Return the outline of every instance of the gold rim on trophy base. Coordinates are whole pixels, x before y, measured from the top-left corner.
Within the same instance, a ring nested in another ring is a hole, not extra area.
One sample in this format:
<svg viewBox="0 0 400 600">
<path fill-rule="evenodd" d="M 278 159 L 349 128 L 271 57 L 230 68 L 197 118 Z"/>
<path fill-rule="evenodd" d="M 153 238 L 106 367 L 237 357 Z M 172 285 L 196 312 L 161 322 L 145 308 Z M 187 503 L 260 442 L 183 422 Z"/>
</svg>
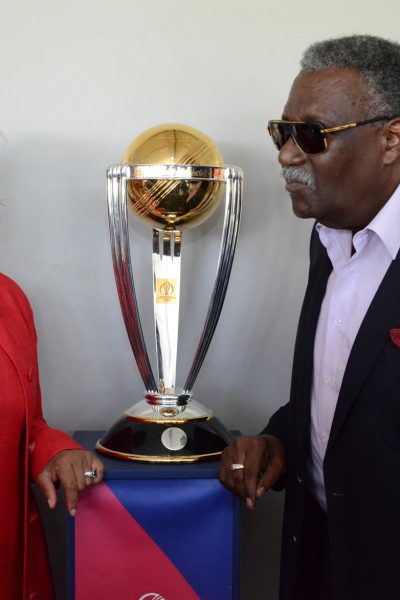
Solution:
<svg viewBox="0 0 400 600">
<path fill-rule="evenodd" d="M 243 174 L 240 168 L 224 165 L 221 154 L 212 140 L 194 128 L 176 124 L 167 124 L 150 129 L 134 140 L 123 157 L 123 163 L 109 168 L 107 172 L 108 186 L 107 196 L 112 256 L 117 289 L 128 337 L 146 390 L 144 399 L 126 411 L 99 441 L 96 447 L 100 453 L 125 459 L 149 462 L 191 462 L 218 457 L 233 437 L 210 410 L 192 399 L 192 389 L 213 336 L 223 305 L 235 250 L 240 218 Z M 225 191 L 225 215 L 216 277 L 205 322 L 189 373 L 181 391 L 175 385 L 177 359 L 180 290 L 185 284 L 181 279 L 181 252 L 182 238 L 186 229 L 201 224 L 215 211 Z M 157 384 L 148 357 L 141 325 L 133 280 L 128 222 L 128 210 L 153 228 L 152 245 L 154 312 L 158 380 Z"/>
<path fill-rule="evenodd" d="M 105 455 L 117 458 L 134 461 L 157 463 L 190 463 L 220 458 L 221 452 L 217 452 L 213 454 L 178 456 L 167 456 L 163 455 L 157 456 L 145 456 L 142 454 L 130 454 L 118 451 L 114 451 L 104 447 L 101 444 L 99 440 L 96 444 L 96 450 Z"/>
</svg>

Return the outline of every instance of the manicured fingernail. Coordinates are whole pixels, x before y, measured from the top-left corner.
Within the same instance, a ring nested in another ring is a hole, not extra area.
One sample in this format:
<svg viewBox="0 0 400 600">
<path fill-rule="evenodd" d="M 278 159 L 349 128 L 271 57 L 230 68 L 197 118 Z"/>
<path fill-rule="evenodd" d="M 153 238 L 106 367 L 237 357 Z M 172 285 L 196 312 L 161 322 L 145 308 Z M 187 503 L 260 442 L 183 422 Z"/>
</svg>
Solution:
<svg viewBox="0 0 400 600">
<path fill-rule="evenodd" d="M 265 488 L 262 486 L 258 488 L 256 492 L 256 497 L 259 498 L 265 493 Z"/>
<path fill-rule="evenodd" d="M 70 509 L 69 508 L 69 513 L 71 517 L 75 517 L 76 513 L 76 509 L 74 508 Z"/>
<path fill-rule="evenodd" d="M 246 504 L 247 508 L 253 509 L 254 507 L 252 500 L 250 498 L 246 498 Z"/>
<path fill-rule="evenodd" d="M 53 507 L 50 499 L 47 500 L 47 501 L 50 509 L 54 508 Z"/>
</svg>

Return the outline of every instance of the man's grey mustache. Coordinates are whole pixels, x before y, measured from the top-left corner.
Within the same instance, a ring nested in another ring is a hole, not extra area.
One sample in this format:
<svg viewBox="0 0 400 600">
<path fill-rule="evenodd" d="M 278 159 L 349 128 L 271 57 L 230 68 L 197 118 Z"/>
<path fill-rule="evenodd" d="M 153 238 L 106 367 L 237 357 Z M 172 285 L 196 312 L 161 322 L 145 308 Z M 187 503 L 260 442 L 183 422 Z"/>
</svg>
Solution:
<svg viewBox="0 0 400 600">
<path fill-rule="evenodd" d="M 315 181 L 312 175 L 300 167 L 290 166 L 286 167 L 283 167 L 281 174 L 287 183 L 300 183 L 308 186 L 311 190 L 315 191 L 316 188 Z"/>
</svg>

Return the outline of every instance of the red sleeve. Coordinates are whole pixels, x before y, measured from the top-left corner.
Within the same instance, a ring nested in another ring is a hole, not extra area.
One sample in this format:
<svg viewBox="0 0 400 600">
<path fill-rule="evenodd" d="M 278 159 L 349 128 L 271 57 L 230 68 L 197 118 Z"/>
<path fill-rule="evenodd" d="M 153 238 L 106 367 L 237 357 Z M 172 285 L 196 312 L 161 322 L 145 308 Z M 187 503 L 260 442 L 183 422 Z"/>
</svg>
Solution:
<svg viewBox="0 0 400 600">
<path fill-rule="evenodd" d="M 31 424 L 29 435 L 29 443 L 28 447 L 30 475 L 33 480 L 39 475 L 51 458 L 60 451 L 71 449 L 81 449 L 81 446 L 68 435 L 60 430 L 49 427 L 43 417 L 42 412 L 40 386 L 38 382 L 34 403 L 35 401 L 34 415 Z"/>
<path fill-rule="evenodd" d="M 21 289 L 18 299 L 21 311 L 32 342 L 34 353 L 36 376 L 36 385 L 32 399 L 33 407 L 32 407 L 28 438 L 28 455 L 30 476 L 33 480 L 38 476 L 52 457 L 60 451 L 72 449 L 81 449 L 83 448 L 67 434 L 59 430 L 48 426 L 43 416 L 42 407 L 37 354 L 37 337 L 34 322 L 33 313 L 28 300 Z"/>
</svg>

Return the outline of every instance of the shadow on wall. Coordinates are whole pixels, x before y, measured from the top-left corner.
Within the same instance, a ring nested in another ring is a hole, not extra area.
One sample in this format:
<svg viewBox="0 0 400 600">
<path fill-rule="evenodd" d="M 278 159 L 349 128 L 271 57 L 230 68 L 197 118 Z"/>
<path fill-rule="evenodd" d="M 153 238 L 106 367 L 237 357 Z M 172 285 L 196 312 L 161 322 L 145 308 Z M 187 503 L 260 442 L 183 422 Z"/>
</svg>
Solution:
<svg viewBox="0 0 400 600">
<path fill-rule="evenodd" d="M 41 513 L 42 521 L 44 526 L 48 546 L 49 556 L 56 592 L 56 600 L 67 600 L 67 578 L 66 565 L 67 561 L 66 546 L 67 516 L 67 512 L 64 505 L 64 496 L 62 490 L 58 490 L 58 499 L 56 508 L 51 511 L 48 507 L 47 502 L 43 497 L 36 485 L 31 485 L 32 489 Z"/>
<path fill-rule="evenodd" d="M 280 553 L 284 492 L 269 492 L 261 501 L 254 511 L 246 509 L 243 505 L 241 533 L 241 587 L 240 600 L 254 600 L 254 598 L 265 598 L 269 600 L 278 600 L 279 594 L 279 575 Z"/>
<path fill-rule="evenodd" d="M 284 493 L 270 492 L 258 505 L 254 511 L 247 510 L 243 505 L 241 533 L 241 583 L 240 600 L 252 600 L 256 598 L 268 598 L 268 600 L 278 600 L 280 544 Z M 57 600 L 67 600 L 66 545 L 66 511 L 64 507 L 62 491 L 58 495 L 58 504 L 54 511 L 49 510 L 46 503 L 33 485 L 35 496 L 38 502 L 45 528 L 49 551 L 50 560 L 55 583 Z"/>
</svg>

